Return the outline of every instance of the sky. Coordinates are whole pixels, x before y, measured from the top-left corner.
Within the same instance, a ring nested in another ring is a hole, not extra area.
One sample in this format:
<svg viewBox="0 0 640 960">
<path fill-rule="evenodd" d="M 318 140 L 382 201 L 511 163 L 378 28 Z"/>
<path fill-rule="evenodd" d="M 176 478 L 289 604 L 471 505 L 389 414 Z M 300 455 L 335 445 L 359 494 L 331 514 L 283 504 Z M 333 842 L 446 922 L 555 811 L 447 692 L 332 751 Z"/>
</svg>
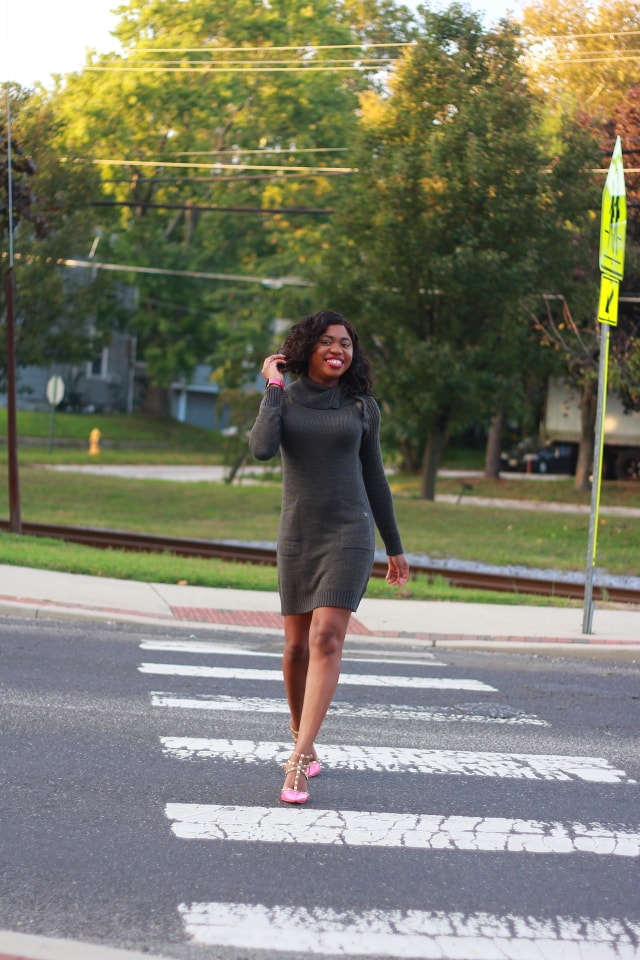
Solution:
<svg viewBox="0 0 640 960">
<path fill-rule="evenodd" d="M 27 87 L 38 81 L 50 87 L 52 73 L 66 74 L 81 69 L 85 62 L 87 49 L 94 49 L 101 54 L 117 49 L 116 41 L 110 34 L 118 19 L 110 10 L 121 5 L 121 0 L 0 0 L 0 81 L 13 80 Z M 483 15 L 488 24 L 509 12 L 519 14 L 523 0 L 467 0 L 471 8 Z M 406 4 L 413 8 L 418 4 L 416 0 Z"/>
</svg>

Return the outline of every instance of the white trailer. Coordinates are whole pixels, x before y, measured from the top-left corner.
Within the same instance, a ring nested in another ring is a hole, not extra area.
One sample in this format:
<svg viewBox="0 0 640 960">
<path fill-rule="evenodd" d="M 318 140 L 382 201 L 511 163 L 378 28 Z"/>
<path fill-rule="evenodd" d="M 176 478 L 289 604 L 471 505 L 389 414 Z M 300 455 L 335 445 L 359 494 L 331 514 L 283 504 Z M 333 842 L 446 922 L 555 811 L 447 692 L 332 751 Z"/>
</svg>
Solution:
<svg viewBox="0 0 640 960">
<path fill-rule="evenodd" d="M 625 412 L 620 398 L 615 392 L 609 391 L 607 396 L 604 427 L 603 474 L 604 479 L 640 480 L 640 412 Z M 549 379 L 545 408 L 544 433 L 546 442 L 559 442 L 575 444 L 576 450 L 579 442 L 581 421 L 580 416 L 579 392 L 564 380 Z"/>
</svg>

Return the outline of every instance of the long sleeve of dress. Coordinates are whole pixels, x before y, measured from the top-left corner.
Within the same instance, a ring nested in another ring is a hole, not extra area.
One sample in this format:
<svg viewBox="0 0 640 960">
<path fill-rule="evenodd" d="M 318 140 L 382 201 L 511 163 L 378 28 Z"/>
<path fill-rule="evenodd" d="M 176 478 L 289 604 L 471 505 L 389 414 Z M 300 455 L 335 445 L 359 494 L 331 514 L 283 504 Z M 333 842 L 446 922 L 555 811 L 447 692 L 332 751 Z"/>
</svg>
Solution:
<svg viewBox="0 0 640 960">
<path fill-rule="evenodd" d="M 280 448 L 282 424 L 281 417 L 281 408 L 283 396 L 283 390 L 277 386 L 267 386 L 257 417 L 249 436 L 249 447 L 252 454 L 258 460 L 265 461 L 275 457 Z"/>
<path fill-rule="evenodd" d="M 392 496 L 383 465 L 380 444 L 380 411 L 374 399 L 366 396 L 368 420 L 368 429 L 363 437 L 360 452 L 364 484 L 375 522 L 384 544 L 387 556 L 396 556 L 404 552 L 395 516 Z"/>
</svg>

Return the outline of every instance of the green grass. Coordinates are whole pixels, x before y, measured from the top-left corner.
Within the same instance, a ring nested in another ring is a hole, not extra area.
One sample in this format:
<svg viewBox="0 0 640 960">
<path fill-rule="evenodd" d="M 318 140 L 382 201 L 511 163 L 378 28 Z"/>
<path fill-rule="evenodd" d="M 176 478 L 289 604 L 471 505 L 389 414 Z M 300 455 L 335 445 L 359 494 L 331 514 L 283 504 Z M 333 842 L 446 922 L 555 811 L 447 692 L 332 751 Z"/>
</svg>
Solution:
<svg viewBox="0 0 640 960">
<path fill-rule="evenodd" d="M 56 412 L 53 422 L 53 441 L 50 448 L 51 414 L 28 411 L 17 411 L 17 430 L 20 462 L 57 463 L 88 462 L 89 433 L 96 427 L 102 432 L 100 462 L 149 463 L 188 463 L 219 462 L 224 440 L 218 432 L 179 423 L 173 419 L 156 417 L 140 414 L 84 414 Z M 0 437 L 7 438 L 7 408 L 0 408 Z M 0 457 L 6 460 L 6 444 L 0 450 Z"/>
<path fill-rule="evenodd" d="M 115 550 L 100 550 L 80 545 L 63 543 L 54 539 L 17 536 L 0 532 L 0 564 L 6 564 L 102 577 L 136 580 L 149 583 L 187 583 L 191 585 L 224 589 L 277 591 L 277 574 L 274 567 L 154 554 L 134 553 Z M 401 590 L 391 587 L 382 579 L 371 579 L 366 596 L 370 598 L 541 605 L 578 606 L 577 601 L 451 587 L 443 577 L 430 582 L 425 575 L 417 575 Z"/>
<path fill-rule="evenodd" d="M 181 537 L 275 541 L 277 534 L 281 492 L 279 484 L 265 483 L 236 485 L 138 480 L 47 471 L 25 464 L 21 470 L 22 519 L 82 526 L 95 526 Z M 400 494 L 396 498 L 396 511 L 406 551 L 441 558 L 453 557 L 492 564 L 584 570 L 587 546 L 588 516 L 472 506 L 462 498 L 460 503 L 435 503 Z M 615 574 L 637 574 L 637 559 L 640 554 L 640 518 L 602 518 L 598 546 L 598 565 Z M 542 486 L 531 483 L 532 493 Z"/>
<path fill-rule="evenodd" d="M 180 537 L 275 541 L 282 493 L 273 476 L 259 483 L 235 485 L 134 480 L 42 470 L 37 464 L 108 463 L 210 464 L 224 462 L 224 441 L 213 432 L 150 417 L 56 414 L 56 435 L 76 447 L 57 445 L 48 451 L 49 414 L 19 413 L 20 490 L 23 520 L 121 529 Z M 515 480 L 506 474 L 497 482 L 480 477 L 438 478 L 437 494 L 456 498 L 451 504 L 418 499 L 419 478 L 398 475 L 391 477 L 398 519 L 407 552 L 500 565 L 585 570 L 589 515 L 473 506 L 472 496 L 589 505 L 591 495 L 575 493 L 571 479 Z M 244 589 L 276 589 L 274 569 L 210 561 L 106 551 L 10 536 L 2 540 L 2 562 L 143 580 L 176 581 L 181 579 L 213 586 L 239 586 Z M 640 554 L 640 518 L 601 517 L 598 540 L 597 565 L 612 574 L 637 574 L 637 559 Z M 405 592 L 394 591 L 382 581 L 371 580 L 370 595 L 474 600 L 490 598 L 484 592 L 450 589 L 442 579 L 430 585 L 425 577 L 415 577 Z M 601 504 L 640 508 L 640 484 L 604 483 Z M 88 457 L 88 432 L 97 425 L 112 445 L 104 445 L 100 457 Z M 453 466 L 462 469 L 478 468 L 478 452 L 456 451 Z M 0 514 L 8 516 L 8 484 L 0 494 Z M 5 431 L 6 411 L 0 409 L 0 435 Z M 28 435 L 45 441 L 38 446 L 25 442 Z M 514 595 L 497 594 L 501 602 L 514 602 Z M 6 462 L 6 447 L 0 447 L 0 462 Z"/>
</svg>

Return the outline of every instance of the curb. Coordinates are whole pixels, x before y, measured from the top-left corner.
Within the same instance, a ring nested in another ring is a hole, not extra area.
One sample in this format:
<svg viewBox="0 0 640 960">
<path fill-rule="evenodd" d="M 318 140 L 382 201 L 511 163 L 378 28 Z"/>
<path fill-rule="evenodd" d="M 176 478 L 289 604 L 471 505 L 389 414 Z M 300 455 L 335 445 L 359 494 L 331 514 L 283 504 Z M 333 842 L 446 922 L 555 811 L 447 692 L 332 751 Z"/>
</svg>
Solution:
<svg viewBox="0 0 640 960">
<path fill-rule="evenodd" d="M 218 622 L 197 614 L 193 616 L 170 614 L 162 614 L 106 607 L 87 607 L 47 600 L 0 596 L 0 615 L 39 619 L 56 620 L 98 621 L 110 623 L 126 623 L 151 626 L 175 626 L 208 628 L 243 633 L 260 631 L 264 635 L 282 636 L 282 628 L 260 623 L 243 622 L 246 618 L 243 611 L 237 611 L 237 623 L 228 619 Z M 481 646 L 490 649 L 500 646 L 504 648 L 521 646 L 558 647 L 620 647 L 630 651 L 636 649 L 640 652 L 640 641 L 598 635 L 562 636 L 463 634 L 434 632 L 369 630 L 360 628 L 348 633 L 350 641 L 388 642 L 418 642 L 432 648 Z"/>
<path fill-rule="evenodd" d="M 115 948 L 67 939 L 59 939 L 0 930 L 0 960 L 169 960 L 160 956 Z"/>
</svg>

